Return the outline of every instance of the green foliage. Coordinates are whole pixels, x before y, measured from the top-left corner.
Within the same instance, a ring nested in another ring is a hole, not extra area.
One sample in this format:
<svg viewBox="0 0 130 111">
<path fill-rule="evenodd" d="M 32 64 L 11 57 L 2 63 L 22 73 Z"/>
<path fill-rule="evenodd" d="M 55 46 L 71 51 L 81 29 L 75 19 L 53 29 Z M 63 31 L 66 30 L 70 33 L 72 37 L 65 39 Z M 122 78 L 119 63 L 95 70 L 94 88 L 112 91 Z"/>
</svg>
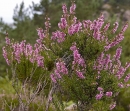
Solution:
<svg viewBox="0 0 130 111">
<path fill-rule="evenodd" d="M 14 94 L 15 92 L 12 86 L 12 82 L 9 80 L 8 76 L 4 77 L 6 78 L 0 77 L 0 94 Z"/>
</svg>

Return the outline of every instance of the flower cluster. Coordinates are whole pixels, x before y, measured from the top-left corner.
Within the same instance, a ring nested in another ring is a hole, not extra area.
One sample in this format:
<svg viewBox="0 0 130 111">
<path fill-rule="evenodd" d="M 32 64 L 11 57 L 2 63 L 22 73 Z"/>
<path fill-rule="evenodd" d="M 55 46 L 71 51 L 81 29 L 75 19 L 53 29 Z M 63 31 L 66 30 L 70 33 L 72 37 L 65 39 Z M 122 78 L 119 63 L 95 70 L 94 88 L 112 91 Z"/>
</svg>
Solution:
<svg viewBox="0 0 130 111">
<path fill-rule="evenodd" d="M 73 51 L 73 55 L 74 59 L 72 63 L 72 69 L 75 70 L 76 68 L 76 73 L 79 78 L 84 79 L 85 77 L 83 74 L 84 70 L 85 72 L 86 65 L 84 60 L 80 54 L 76 46 L 76 43 L 72 43 L 74 44 L 70 47 L 70 51 L 71 49 Z"/>
<path fill-rule="evenodd" d="M 43 42 L 44 38 L 48 37 L 49 31 L 50 26 L 51 28 L 50 18 L 46 17 L 45 20 L 46 18 L 45 25 L 45 30 L 41 29 L 43 28 L 38 28 L 37 31 L 39 37 L 36 41 L 38 44 L 43 45 Z"/>
<path fill-rule="evenodd" d="M 107 97 L 111 97 L 113 93 L 110 91 L 109 91 L 105 93 L 102 87 L 98 87 L 97 89 L 100 93 L 96 95 L 96 100 L 100 100 L 103 96 L 104 94 L 104 92 Z"/>
<path fill-rule="evenodd" d="M 116 102 L 114 102 L 109 106 L 110 110 L 114 109 L 116 105 Z"/>
<path fill-rule="evenodd" d="M 107 70 L 111 69 L 112 65 L 112 60 L 110 58 L 110 54 L 106 54 L 106 56 L 104 59 L 105 53 L 104 55 L 103 51 L 97 59 L 94 65 L 94 69 L 98 70 L 99 75 L 101 73 L 99 72 L 103 70 Z"/>
<path fill-rule="evenodd" d="M 8 52 L 5 47 L 2 48 L 3 52 L 3 56 L 5 59 L 7 64 L 10 65 L 10 59 L 8 57 Z"/>
<path fill-rule="evenodd" d="M 116 32 L 119 25 L 118 22 L 115 22 L 113 25 L 115 26 L 112 31 L 114 34 Z"/>
<path fill-rule="evenodd" d="M 68 74 L 68 70 L 65 65 L 64 61 L 61 61 L 60 59 L 60 61 L 56 63 L 56 67 L 53 74 L 51 74 L 51 80 L 55 83 L 60 79 L 61 79 L 64 74 Z"/>
<path fill-rule="evenodd" d="M 72 6 L 70 8 L 70 14 L 75 14 L 76 4 L 74 3 L 72 3 Z"/>
<path fill-rule="evenodd" d="M 65 39 L 66 34 L 62 32 L 58 31 L 54 31 L 56 32 L 52 32 L 52 38 L 51 36 L 52 40 L 57 40 L 58 43 L 60 43 L 64 41 Z"/>
<path fill-rule="evenodd" d="M 75 24 L 72 24 L 68 29 L 68 34 L 71 35 L 72 35 L 79 32 L 82 28 L 82 24 L 83 23 L 79 22 Z"/>
<path fill-rule="evenodd" d="M 103 96 L 103 88 L 99 87 L 97 89 L 100 93 L 96 95 L 96 100 L 100 100 Z"/>
<path fill-rule="evenodd" d="M 111 48 L 115 46 L 121 42 L 124 38 L 124 35 L 121 33 L 117 35 L 114 39 L 115 40 L 113 40 L 103 48 L 105 48 L 105 51 L 107 51 Z"/>
<path fill-rule="evenodd" d="M 10 50 L 9 51 L 5 49 L 7 48 L 5 47 L 3 47 L 3 55 L 6 60 L 6 61 L 9 66 L 11 62 L 16 61 L 19 63 L 21 62 L 22 57 L 24 57 L 30 61 L 31 63 L 35 63 L 36 62 L 39 68 L 40 67 L 44 67 L 44 57 L 40 55 L 41 50 L 42 52 L 42 47 L 40 45 L 36 44 L 35 43 L 34 47 L 30 44 L 26 44 L 26 41 L 25 40 L 19 43 L 17 42 L 15 43 L 10 43 L 9 48 L 10 46 Z M 10 53 L 11 55 L 13 57 L 10 57 Z M 9 38 L 8 39 L 9 41 Z"/>
<path fill-rule="evenodd" d="M 58 27 L 61 29 L 64 29 L 68 26 L 66 18 L 63 18 L 62 16 L 61 20 L 62 21 L 58 23 Z"/>
</svg>

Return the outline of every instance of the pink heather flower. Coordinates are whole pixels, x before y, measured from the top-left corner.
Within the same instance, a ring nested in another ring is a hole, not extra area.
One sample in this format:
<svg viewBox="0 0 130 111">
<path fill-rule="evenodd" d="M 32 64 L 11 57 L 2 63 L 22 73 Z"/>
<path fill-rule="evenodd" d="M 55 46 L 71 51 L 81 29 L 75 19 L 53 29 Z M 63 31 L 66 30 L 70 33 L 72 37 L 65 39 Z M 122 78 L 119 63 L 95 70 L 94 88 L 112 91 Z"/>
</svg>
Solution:
<svg viewBox="0 0 130 111">
<path fill-rule="evenodd" d="M 85 66 L 85 61 L 84 60 L 79 53 L 75 43 L 70 47 L 70 50 L 74 51 L 73 52 L 74 60 L 75 62 L 73 63 L 77 63 L 83 67 Z"/>
<path fill-rule="evenodd" d="M 17 43 L 15 44 L 13 44 L 13 51 L 15 60 L 19 63 L 20 63 L 21 55 L 22 52 L 21 51 L 19 45 L 21 44 Z M 24 47 L 23 46 L 23 48 L 24 48 Z"/>
<path fill-rule="evenodd" d="M 98 25 L 97 25 L 100 30 L 102 26 L 103 26 L 104 22 L 104 16 L 105 15 L 101 14 L 97 21 L 98 21 Z"/>
<path fill-rule="evenodd" d="M 50 75 L 52 81 L 55 83 L 57 82 L 56 79 L 55 75 L 53 74 Z"/>
<path fill-rule="evenodd" d="M 102 98 L 103 94 L 101 93 L 96 95 L 96 100 L 100 100 Z"/>
<path fill-rule="evenodd" d="M 105 37 L 106 36 L 102 35 L 101 34 L 100 41 L 105 41 Z"/>
<path fill-rule="evenodd" d="M 6 44 L 9 45 L 11 44 L 9 43 L 11 43 L 9 38 L 8 37 L 4 38 L 6 39 Z"/>
<path fill-rule="evenodd" d="M 117 47 L 115 58 L 116 60 L 120 59 L 121 54 L 122 52 L 122 48 L 120 46 L 118 49 Z"/>
<path fill-rule="evenodd" d="M 82 66 L 83 67 L 85 67 L 85 65 L 86 67 L 85 62 L 83 58 L 81 58 L 78 60 L 78 64 Z"/>
<path fill-rule="evenodd" d="M 88 29 L 92 23 L 92 21 L 88 20 L 84 20 L 83 23 L 83 27 L 86 29 Z"/>
<path fill-rule="evenodd" d="M 120 43 L 124 38 L 124 37 L 120 32 L 120 34 L 116 36 L 112 42 L 108 44 L 104 47 L 105 49 L 105 51 L 107 51 L 114 46 Z"/>
<path fill-rule="evenodd" d="M 45 25 L 46 30 L 50 28 L 51 27 L 51 23 L 49 22 L 50 20 L 50 18 L 46 18 Z"/>
<path fill-rule="evenodd" d="M 106 32 L 110 26 L 110 23 L 108 23 L 104 26 L 103 31 Z"/>
<path fill-rule="evenodd" d="M 45 59 L 41 56 L 38 56 L 37 54 L 37 63 L 38 67 L 44 67 L 44 64 L 43 59 Z"/>
<path fill-rule="evenodd" d="M 100 56 L 99 56 L 94 64 L 94 68 L 98 70 L 99 71 L 101 71 L 103 69 L 104 65 L 104 53 L 102 52 Z"/>
<path fill-rule="evenodd" d="M 128 27 L 128 23 L 126 23 L 123 27 L 121 31 L 121 35 L 122 34 L 126 31 Z"/>
<path fill-rule="evenodd" d="M 70 48 L 71 51 L 73 51 L 77 50 L 76 43 L 73 43 L 73 44 Z"/>
<path fill-rule="evenodd" d="M 79 71 L 76 70 L 77 76 L 82 79 L 85 79 L 85 75 L 84 77 L 83 72 Z"/>
<path fill-rule="evenodd" d="M 120 88 L 124 88 L 124 84 L 121 82 L 122 83 L 118 83 L 118 85 Z"/>
<path fill-rule="evenodd" d="M 7 64 L 10 65 L 10 61 L 7 56 L 8 56 L 8 54 L 5 48 L 5 47 L 2 48 L 3 52 L 3 56 L 5 59 Z"/>
<path fill-rule="evenodd" d="M 79 22 L 76 24 L 72 24 L 68 29 L 68 34 L 71 35 L 72 35 L 79 32 L 82 28 L 82 24 L 83 23 Z"/>
<path fill-rule="evenodd" d="M 61 18 L 61 22 L 58 23 L 58 27 L 61 29 L 65 29 L 67 26 L 67 22 L 66 18 Z"/>
<path fill-rule="evenodd" d="M 56 72 L 60 73 L 61 75 L 61 73 L 64 74 L 68 74 L 68 69 L 66 67 L 64 62 L 62 61 L 58 62 L 56 64 Z"/>
<path fill-rule="evenodd" d="M 39 44 L 42 44 L 42 39 L 38 39 L 35 41 Z"/>
<path fill-rule="evenodd" d="M 68 10 L 67 12 L 67 8 L 66 4 L 63 4 L 62 7 L 63 13 L 66 14 L 67 14 Z"/>
<path fill-rule="evenodd" d="M 119 25 L 118 22 L 115 22 L 113 25 L 115 26 L 112 31 L 114 34 L 116 32 Z"/>
<path fill-rule="evenodd" d="M 57 71 L 59 70 L 55 70 L 54 72 L 57 78 L 60 79 L 62 78 L 60 74 L 61 73 Z"/>
<path fill-rule="evenodd" d="M 38 35 L 40 39 L 41 39 L 45 38 L 45 34 L 43 33 L 43 29 L 39 28 L 38 30 L 37 28 Z"/>
<path fill-rule="evenodd" d="M 74 3 L 73 2 L 70 8 L 70 14 L 75 14 L 76 4 Z"/>
<path fill-rule="evenodd" d="M 110 62 L 111 62 L 110 58 L 110 54 L 106 54 L 106 58 L 104 60 L 104 65 L 108 65 L 109 63 Z"/>
<path fill-rule="evenodd" d="M 114 109 L 116 105 L 116 102 L 113 103 L 109 106 L 110 110 Z"/>
<path fill-rule="evenodd" d="M 78 50 L 74 50 L 76 51 L 73 51 L 74 60 L 75 62 L 73 63 L 77 64 L 76 63 L 82 66 L 83 67 L 85 67 L 85 61 L 84 60 L 79 53 Z"/>
<path fill-rule="evenodd" d="M 93 31 L 98 32 L 101 28 L 104 23 L 104 16 L 102 15 L 97 19 L 99 20 L 94 20 L 92 24 L 91 22 L 90 29 L 91 30 L 95 30 Z"/>
<path fill-rule="evenodd" d="M 126 87 L 130 87 L 130 84 L 126 84 Z"/>
<path fill-rule="evenodd" d="M 69 35 L 73 35 L 75 31 L 74 27 L 75 29 L 74 25 L 71 25 L 68 29 L 68 33 Z"/>
<path fill-rule="evenodd" d="M 118 79 L 121 79 L 124 74 L 126 70 L 124 67 L 120 67 L 118 71 L 117 72 L 116 77 L 117 75 Z"/>
<path fill-rule="evenodd" d="M 126 69 L 128 69 L 130 67 L 130 63 L 126 63 L 125 68 Z"/>
<path fill-rule="evenodd" d="M 52 38 L 51 36 L 52 40 L 57 40 L 58 43 L 60 43 L 64 41 L 65 39 L 66 34 L 62 32 L 58 31 L 54 31 L 56 32 L 52 32 Z"/>
<path fill-rule="evenodd" d="M 98 87 L 97 90 L 101 92 L 102 90 L 103 92 L 103 88 L 102 87 Z"/>
<path fill-rule="evenodd" d="M 54 73 L 55 74 L 51 75 L 52 82 L 53 81 L 55 84 L 57 79 L 61 79 L 63 75 L 64 74 L 68 74 L 68 69 L 66 67 L 64 62 L 60 60 L 60 61 L 56 63 L 56 67 L 54 71 Z"/>
<path fill-rule="evenodd" d="M 106 96 L 109 97 L 113 96 L 112 95 L 112 92 L 106 92 Z"/>
<path fill-rule="evenodd" d="M 130 78 L 130 74 L 126 75 L 126 77 L 124 78 L 124 82 L 128 82 L 128 81 Z"/>
<path fill-rule="evenodd" d="M 101 35 L 99 31 L 95 32 L 97 31 L 94 31 L 93 36 L 95 39 L 100 40 L 101 40 Z"/>
<path fill-rule="evenodd" d="M 73 19 L 73 24 L 76 24 L 77 20 L 77 17 L 74 16 Z"/>
</svg>

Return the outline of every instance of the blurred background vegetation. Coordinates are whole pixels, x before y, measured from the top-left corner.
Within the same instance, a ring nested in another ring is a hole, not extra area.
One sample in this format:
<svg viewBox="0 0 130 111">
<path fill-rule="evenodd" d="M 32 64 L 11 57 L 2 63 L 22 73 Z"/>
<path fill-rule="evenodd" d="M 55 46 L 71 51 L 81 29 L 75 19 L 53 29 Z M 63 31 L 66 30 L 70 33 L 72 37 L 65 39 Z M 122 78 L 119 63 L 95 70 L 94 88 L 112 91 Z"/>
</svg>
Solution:
<svg viewBox="0 0 130 111">
<path fill-rule="evenodd" d="M 71 0 L 41 0 L 39 4 L 35 4 L 35 2 L 32 2 L 28 8 L 25 8 L 25 5 L 23 1 L 20 5 L 16 5 L 14 8 L 13 22 L 12 24 L 8 24 L 4 22 L 2 18 L 0 18 L 0 49 L 2 49 L 2 45 L 3 47 L 5 43 L 5 39 L 6 31 L 9 35 L 9 38 L 12 38 L 18 41 L 25 39 L 32 44 L 34 43 L 37 37 L 37 33 L 36 29 L 40 27 L 44 29 L 44 24 L 45 18 L 46 16 L 50 17 L 51 21 L 51 25 L 52 27 L 50 31 L 50 33 L 53 31 L 57 30 L 58 26 L 58 23 L 62 14 L 62 3 L 66 3 L 68 7 L 71 5 Z M 129 22 L 130 24 L 130 0 L 75 0 L 77 6 L 76 11 L 76 15 L 79 20 L 89 19 L 92 20 L 96 19 L 100 14 L 101 13 L 103 13 L 105 17 L 106 22 L 110 22 L 113 24 L 117 20 L 120 24 L 120 28 L 124 23 Z M 0 72 L 0 94 L 3 94 L 3 89 L 6 94 L 9 92 L 13 94 L 15 92 L 14 91 L 10 84 L 11 84 L 9 80 L 8 79 L 6 69 L 7 71 L 8 67 L 2 55 L 2 50 L 0 50 L 0 65 L 1 63 Z M 118 98 L 116 98 L 118 106 L 115 110 L 116 111 L 126 111 L 130 110 L 130 95 L 129 97 L 130 92 L 130 88 L 126 90 L 124 89 L 121 94 L 119 94 Z M 130 43 L 130 25 L 125 34 L 125 38 L 121 44 L 123 48 L 122 61 L 124 64 L 126 61 L 130 61 L 130 47 L 129 49 Z M 110 37 L 112 36 L 111 34 Z"/>
</svg>

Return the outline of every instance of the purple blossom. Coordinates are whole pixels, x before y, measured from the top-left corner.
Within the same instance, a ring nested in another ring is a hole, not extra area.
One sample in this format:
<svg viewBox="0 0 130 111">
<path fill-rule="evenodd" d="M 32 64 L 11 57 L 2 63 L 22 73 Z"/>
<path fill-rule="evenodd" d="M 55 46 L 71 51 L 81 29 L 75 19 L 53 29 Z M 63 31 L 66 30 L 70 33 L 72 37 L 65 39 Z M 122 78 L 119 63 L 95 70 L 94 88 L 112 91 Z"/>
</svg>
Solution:
<svg viewBox="0 0 130 111">
<path fill-rule="evenodd" d="M 126 69 L 128 69 L 130 66 L 130 62 L 128 63 L 126 63 L 125 68 Z"/>
<path fill-rule="evenodd" d="M 70 8 L 70 14 L 75 14 L 76 4 L 74 3 L 73 2 Z"/>
<path fill-rule="evenodd" d="M 102 90 L 103 92 L 103 88 L 102 87 L 98 87 L 97 90 L 101 92 Z"/>
<path fill-rule="evenodd" d="M 115 46 L 121 42 L 124 38 L 124 37 L 121 33 L 117 35 L 112 42 L 108 44 L 104 47 L 105 51 L 107 51 L 111 48 Z"/>
<path fill-rule="evenodd" d="M 44 35 L 43 29 L 39 28 L 38 30 L 37 28 L 38 35 L 40 39 L 44 39 L 45 37 L 45 33 Z"/>
<path fill-rule="evenodd" d="M 96 100 L 100 100 L 102 98 L 103 94 L 101 93 L 96 95 Z"/>
<path fill-rule="evenodd" d="M 118 79 L 121 79 L 124 74 L 126 70 L 125 68 L 121 66 L 117 72 L 116 77 L 117 75 Z"/>
<path fill-rule="evenodd" d="M 68 10 L 67 12 L 67 8 L 66 4 L 63 4 L 62 7 L 63 13 L 66 14 L 67 14 Z"/>
<path fill-rule="evenodd" d="M 68 25 L 67 26 L 67 22 L 66 18 L 61 18 L 61 22 L 58 23 L 58 27 L 61 29 L 65 29 Z"/>
<path fill-rule="evenodd" d="M 93 68 L 96 70 L 100 73 L 102 70 L 106 70 L 110 72 L 111 74 L 111 70 L 113 63 L 112 65 L 112 60 L 110 58 L 110 54 L 106 54 L 106 55 L 102 52 L 95 62 Z M 106 56 L 106 57 L 105 58 L 105 56 Z"/>
<path fill-rule="evenodd" d="M 28 43 L 27 45 L 25 40 L 19 43 L 17 42 L 15 43 L 11 43 L 10 49 L 12 50 L 12 51 L 8 53 L 11 53 L 13 57 L 10 57 L 11 62 L 15 61 L 14 60 L 18 62 L 16 63 L 20 63 L 21 61 L 22 56 L 25 56 L 26 60 L 27 59 L 32 63 L 36 62 L 38 67 L 43 67 L 44 65 L 44 56 L 43 58 L 40 54 L 41 50 L 42 52 L 41 48 L 42 49 L 40 45 L 37 44 L 37 46 L 35 43 L 34 48 L 33 50 L 33 46 L 29 44 Z M 8 65 L 9 65 L 9 61 L 10 62 L 7 57 L 7 53 L 4 49 L 3 47 L 3 53 L 5 58 L 7 58 L 7 60 L 6 60 Z"/>
<path fill-rule="evenodd" d="M 73 19 L 73 24 L 76 24 L 77 20 L 77 17 L 74 16 Z"/>
<path fill-rule="evenodd" d="M 103 31 L 106 32 L 110 26 L 110 23 L 108 23 L 104 26 Z"/>
<path fill-rule="evenodd" d="M 52 81 L 55 82 L 57 81 L 55 80 L 61 79 L 64 74 L 68 74 L 68 69 L 66 67 L 64 62 L 60 60 L 60 61 L 56 63 L 56 67 L 54 71 L 54 73 L 51 77 Z"/>
<path fill-rule="evenodd" d="M 55 70 L 54 72 L 56 77 L 58 78 L 56 79 L 61 79 L 62 78 L 60 74 L 61 73 L 57 71 L 59 70 Z"/>
<path fill-rule="evenodd" d="M 8 58 L 8 54 L 6 49 L 5 48 L 5 47 L 2 48 L 3 52 L 3 56 L 5 59 L 7 64 L 10 65 L 10 60 Z"/>
<path fill-rule="evenodd" d="M 114 34 L 116 32 L 119 25 L 118 22 L 115 22 L 113 25 L 115 26 L 112 31 Z"/>
<path fill-rule="evenodd" d="M 73 51 L 77 50 L 76 43 L 73 43 L 73 44 L 70 48 L 71 51 Z"/>
<path fill-rule="evenodd" d="M 52 40 L 57 40 L 58 43 L 60 43 L 64 41 L 65 39 L 66 34 L 62 32 L 58 31 L 54 32 L 52 32 L 52 38 L 51 36 Z"/>
<path fill-rule="evenodd" d="M 130 87 L 130 84 L 126 84 L 126 87 Z"/>
<path fill-rule="evenodd" d="M 53 74 L 50 75 L 52 81 L 55 83 L 57 82 L 56 79 L 55 75 Z"/>
<path fill-rule="evenodd" d="M 85 79 L 85 75 L 84 77 L 83 72 L 80 71 L 76 71 L 78 77 L 82 79 Z"/>
<path fill-rule="evenodd" d="M 83 27 L 86 29 L 88 29 L 92 23 L 92 21 L 88 20 L 84 20 L 83 23 Z"/>
<path fill-rule="evenodd" d="M 110 91 L 111 92 L 106 92 L 106 96 L 109 97 L 111 97 L 113 93 Z"/>
<path fill-rule="evenodd" d="M 118 83 L 118 85 L 120 88 L 124 88 L 124 84 L 121 82 L 122 83 Z"/>
<path fill-rule="evenodd" d="M 115 60 L 121 59 L 120 58 L 122 52 L 122 48 L 120 46 L 119 49 L 118 47 L 116 51 Z"/>
<path fill-rule="evenodd" d="M 49 22 L 50 20 L 50 18 L 46 18 L 45 25 L 46 30 L 47 30 L 51 27 L 51 23 Z"/>
<path fill-rule="evenodd" d="M 128 81 L 130 78 L 130 74 L 126 75 L 126 77 L 124 78 L 124 82 L 128 82 Z"/>
<path fill-rule="evenodd" d="M 76 24 L 72 24 L 68 29 L 68 34 L 71 35 L 72 35 L 79 32 L 82 28 L 82 24 L 83 23 L 79 22 Z"/>
<path fill-rule="evenodd" d="M 93 36 L 96 40 L 101 40 L 101 33 L 98 31 L 94 31 Z"/>
<path fill-rule="evenodd" d="M 121 31 L 121 34 L 125 34 L 123 33 L 127 30 L 128 26 L 128 23 L 126 23 L 123 27 Z"/>
<path fill-rule="evenodd" d="M 116 105 L 116 102 L 113 103 L 109 106 L 110 110 L 114 109 Z"/>
<path fill-rule="evenodd" d="M 44 67 L 44 61 L 43 63 L 44 59 L 42 56 L 38 55 L 37 56 L 37 60 L 36 58 L 38 67 Z"/>
<path fill-rule="evenodd" d="M 10 45 L 11 42 L 9 38 L 8 37 L 4 38 L 6 39 L 6 44 L 9 45 Z"/>
</svg>

